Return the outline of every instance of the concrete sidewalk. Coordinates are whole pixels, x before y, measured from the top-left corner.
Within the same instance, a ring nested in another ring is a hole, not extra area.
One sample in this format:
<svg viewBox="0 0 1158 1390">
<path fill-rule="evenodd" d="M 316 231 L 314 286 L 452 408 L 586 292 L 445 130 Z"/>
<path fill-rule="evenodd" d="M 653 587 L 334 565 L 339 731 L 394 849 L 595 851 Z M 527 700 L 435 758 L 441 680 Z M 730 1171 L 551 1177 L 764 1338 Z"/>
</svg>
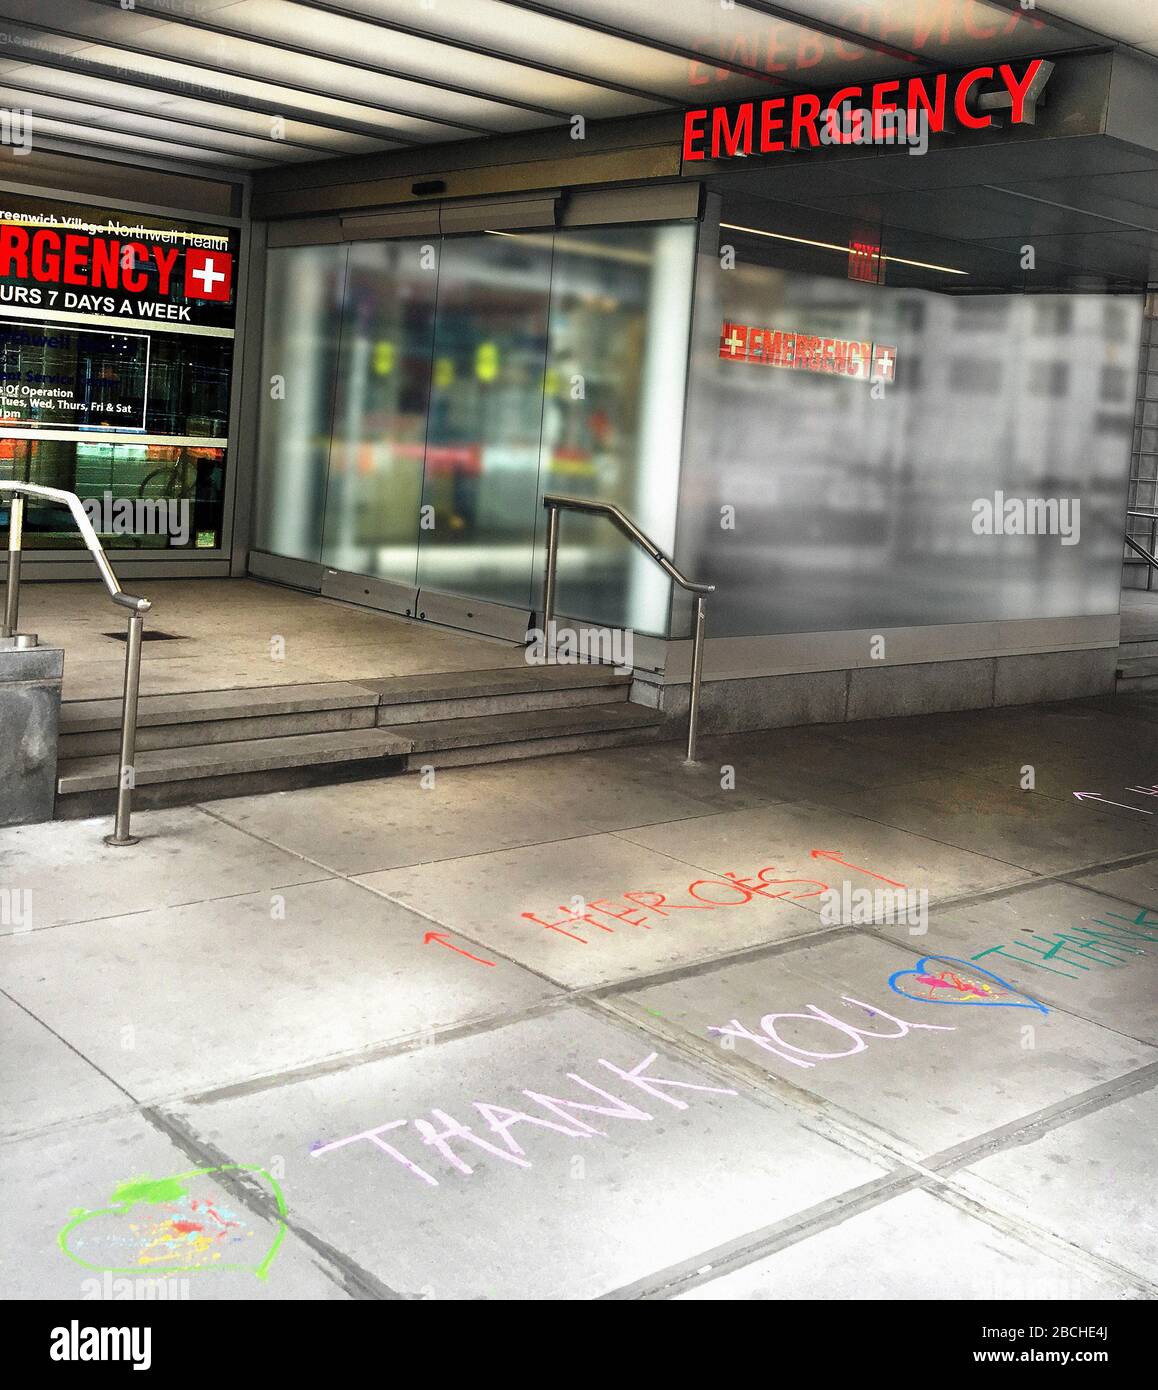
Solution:
<svg viewBox="0 0 1158 1390">
<path fill-rule="evenodd" d="M 1072 703 L 795 729 L 705 741 L 700 769 L 685 771 L 675 744 L 568 756 L 271 795 L 140 815 L 138 848 L 107 850 L 103 822 L 82 821 L 0 831 L 4 1206 L 9 1240 L 6 1297 L 370 1298 L 1151 1298 L 1158 1294 L 1158 1238 L 1151 1194 L 1158 1107 L 1158 693 Z"/>
</svg>

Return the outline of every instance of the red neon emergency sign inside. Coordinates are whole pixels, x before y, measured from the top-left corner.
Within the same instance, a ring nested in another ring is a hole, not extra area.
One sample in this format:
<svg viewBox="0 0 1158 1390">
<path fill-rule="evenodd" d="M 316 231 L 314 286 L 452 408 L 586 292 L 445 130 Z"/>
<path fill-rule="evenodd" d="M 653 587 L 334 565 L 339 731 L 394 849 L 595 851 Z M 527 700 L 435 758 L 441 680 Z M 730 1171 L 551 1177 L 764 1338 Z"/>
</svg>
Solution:
<svg viewBox="0 0 1158 1390">
<path fill-rule="evenodd" d="M 721 327 L 719 357 L 725 360 L 864 380 L 892 382 L 895 378 L 896 347 L 869 341 L 847 340 L 748 325 L 726 320 Z"/>
<path fill-rule="evenodd" d="M 845 144 L 857 143 L 849 132 L 837 130 L 823 141 L 818 126 L 824 112 L 850 107 L 872 111 L 873 130 L 878 129 L 882 114 L 903 111 L 909 119 L 925 123 L 931 134 L 988 129 L 999 122 L 994 110 L 1007 115 L 1012 124 L 1034 123 L 1037 100 L 1053 68 L 1047 60 L 1033 58 L 1020 76 L 1010 64 L 976 67 L 958 77 L 943 73 L 841 87 L 825 99 L 815 92 L 687 111 L 684 119 L 683 160 L 698 161 L 817 147 L 824 143 Z"/>
</svg>

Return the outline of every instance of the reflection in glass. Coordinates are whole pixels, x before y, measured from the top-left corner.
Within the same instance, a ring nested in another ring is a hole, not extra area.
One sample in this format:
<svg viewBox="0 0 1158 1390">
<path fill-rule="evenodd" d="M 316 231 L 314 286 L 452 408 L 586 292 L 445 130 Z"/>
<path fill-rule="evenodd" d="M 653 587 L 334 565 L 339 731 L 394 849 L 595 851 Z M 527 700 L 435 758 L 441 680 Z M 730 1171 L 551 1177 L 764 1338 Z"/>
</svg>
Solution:
<svg viewBox="0 0 1158 1390">
<path fill-rule="evenodd" d="M 402 241 L 280 250 L 270 256 L 264 379 L 284 378 L 284 398 L 267 399 L 262 413 L 257 545 L 274 553 L 323 562 L 333 568 L 525 609 L 541 604 L 543 495 L 549 491 L 613 501 L 669 551 L 674 538 L 696 230 L 691 223 L 513 235 L 486 233 L 431 242 Z M 665 576 L 607 522 L 566 515 L 560 561 L 559 612 L 590 621 L 665 634 L 670 594 Z"/>
<path fill-rule="evenodd" d="M 328 566 L 411 585 L 415 583 L 420 500 L 430 381 L 437 266 L 435 247 L 425 242 L 400 241 L 384 243 L 356 243 L 350 250 L 334 410 L 322 558 Z"/>
<path fill-rule="evenodd" d="M 347 249 L 345 245 L 272 249 L 268 258 L 262 380 L 265 387 L 262 405 L 254 534 L 256 548 L 282 556 L 313 561 L 320 559 L 334 384 Z"/>
<path fill-rule="evenodd" d="M 680 562 L 720 586 L 712 611 L 713 636 L 851 630 L 931 624 L 1117 613 L 1121 566 L 1121 516 L 1133 417 L 1129 398 L 1106 388 L 1137 359 L 1142 300 L 1093 294 L 951 296 L 913 288 L 889 288 L 755 264 L 725 274 L 706 256 L 699 283 L 687 450 L 681 487 Z M 720 324 L 724 321 L 894 347 L 895 380 L 874 392 L 868 381 L 721 358 Z M 1080 501 L 1080 541 L 1063 545 L 1059 535 L 986 534 L 974 531 L 974 504 L 1006 498 Z M 718 528 L 719 507 L 743 498 L 735 532 Z"/>
<path fill-rule="evenodd" d="M 562 230 L 556 234 L 545 395 L 540 491 L 612 502 L 620 507 L 665 550 L 673 546 L 695 235 L 692 225 Z M 606 519 L 562 513 L 557 611 L 597 623 L 624 626 L 649 634 L 665 634 L 670 586 L 663 573 Z M 543 523 L 540 508 L 540 541 L 535 570 L 535 602 L 541 601 Z"/>
<path fill-rule="evenodd" d="M 528 605 L 534 536 L 551 262 L 550 237 L 485 235 L 444 240 L 441 247 L 428 428 L 422 500 L 434 524 L 419 531 L 419 586 L 517 606 Z"/>
</svg>

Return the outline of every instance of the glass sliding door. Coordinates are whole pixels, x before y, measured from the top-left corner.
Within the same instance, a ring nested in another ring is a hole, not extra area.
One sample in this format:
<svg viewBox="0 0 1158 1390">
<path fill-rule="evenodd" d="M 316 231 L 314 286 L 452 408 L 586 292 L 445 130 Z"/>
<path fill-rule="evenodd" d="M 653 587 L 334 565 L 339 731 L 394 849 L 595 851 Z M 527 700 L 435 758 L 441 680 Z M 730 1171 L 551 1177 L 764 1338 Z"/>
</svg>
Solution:
<svg viewBox="0 0 1158 1390">
<path fill-rule="evenodd" d="M 423 467 L 431 379 L 438 252 L 430 242 L 354 243 L 350 249 L 334 405 L 322 550 L 323 563 L 333 568 L 411 585 L 415 585 Z"/>
<path fill-rule="evenodd" d="M 434 594 L 495 604 L 510 612 L 464 613 L 481 630 L 509 633 L 524 613 L 541 608 L 545 492 L 613 501 L 669 552 L 674 541 L 696 229 L 690 222 L 284 248 L 270 253 L 263 377 L 272 384 L 261 415 L 257 548 L 423 591 L 422 612 Z M 565 514 L 559 574 L 559 614 L 666 635 L 671 591 L 663 574 L 607 522 Z M 438 610 L 438 621 L 456 621 L 454 603 Z"/>
<path fill-rule="evenodd" d="M 269 252 L 263 344 L 263 395 L 261 411 L 254 542 L 257 548 L 279 556 L 315 562 L 320 561 L 336 369 L 348 248 L 345 244 L 282 248 Z"/>
<path fill-rule="evenodd" d="M 430 401 L 418 550 L 418 586 L 522 608 L 529 607 L 536 514 L 552 249 L 550 234 L 520 236 L 503 233 L 445 239 L 441 245 Z"/>
<path fill-rule="evenodd" d="M 620 507 L 669 554 L 674 543 L 692 283 L 696 243 L 695 227 L 686 224 L 561 230 L 555 236 L 539 491 L 610 502 Z M 562 513 L 557 605 L 559 613 L 655 635 L 666 635 L 671 586 L 659 568 L 606 519 Z M 540 537 L 532 588 L 536 606 L 541 602 L 545 523 L 540 499 L 536 518 Z"/>
</svg>

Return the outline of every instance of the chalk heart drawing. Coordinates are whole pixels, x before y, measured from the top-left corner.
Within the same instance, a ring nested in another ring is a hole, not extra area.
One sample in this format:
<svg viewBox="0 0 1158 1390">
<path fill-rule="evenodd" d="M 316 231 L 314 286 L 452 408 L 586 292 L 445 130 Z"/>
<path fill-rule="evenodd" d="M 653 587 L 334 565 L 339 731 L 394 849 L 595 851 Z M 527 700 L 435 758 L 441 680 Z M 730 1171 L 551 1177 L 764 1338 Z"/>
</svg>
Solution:
<svg viewBox="0 0 1158 1390">
<path fill-rule="evenodd" d="M 278 1182 L 263 1168 L 234 1164 L 196 1170 L 158 1179 L 142 1175 L 119 1183 L 108 1199 L 108 1205 L 97 1209 L 75 1209 L 57 1237 L 63 1253 L 83 1268 L 113 1273 L 156 1276 L 211 1272 L 248 1272 L 265 1280 L 284 1237 L 286 1206 Z M 275 1203 L 277 1216 L 268 1223 L 275 1228 L 272 1237 L 247 1214 L 213 1176 L 229 1172 L 247 1176 L 247 1181 L 259 1183 Z"/>
<path fill-rule="evenodd" d="M 972 961 L 951 957 L 925 956 L 913 968 L 895 972 L 889 977 L 888 985 L 895 993 L 917 1001 L 946 1005 L 1028 1009 L 1048 1014 L 1048 1008 L 998 976 L 980 968 Z"/>
</svg>

